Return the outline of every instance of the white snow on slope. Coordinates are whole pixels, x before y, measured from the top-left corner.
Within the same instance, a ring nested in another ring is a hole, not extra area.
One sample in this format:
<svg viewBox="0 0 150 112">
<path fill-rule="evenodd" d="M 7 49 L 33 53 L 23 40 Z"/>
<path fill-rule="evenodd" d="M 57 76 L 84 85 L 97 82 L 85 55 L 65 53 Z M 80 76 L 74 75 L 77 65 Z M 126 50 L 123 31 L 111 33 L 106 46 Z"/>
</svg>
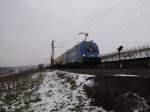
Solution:
<svg viewBox="0 0 150 112">
<path fill-rule="evenodd" d="M 96 77 L 95 76 L 89 75 L 85 75 L 61 72 L 59 71 L 55 71 L 53 72 L 46 72 L 45 74 L 45 78 L 40 86 L 40 87 L 37 92 L 37 94 L 40 94 L 41 100 L 40 102 L 34 103 L 32 104 L 32 108 L 30 108 L 27 112 L 31 111 L 38 112 L 77 112 L 105 112 L 105 110 L 101 107 L 91 106 L 90 103 L 91 99 L 88 99 L 83 89 L 83 85 L 86 85 L 84 84 L 91 86 L 94 84 L 92 77 Z M 89 78 L 89 80 L 86 79 Z"/>
</svg>

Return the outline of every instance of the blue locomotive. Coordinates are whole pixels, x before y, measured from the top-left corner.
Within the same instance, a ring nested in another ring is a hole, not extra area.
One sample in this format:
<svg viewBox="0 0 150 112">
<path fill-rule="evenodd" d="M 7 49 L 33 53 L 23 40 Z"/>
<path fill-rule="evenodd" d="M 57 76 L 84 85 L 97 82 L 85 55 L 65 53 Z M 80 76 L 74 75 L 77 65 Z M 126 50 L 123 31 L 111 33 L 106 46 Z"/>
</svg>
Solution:
<svg viewBox="0 0 150 112">
<path fill-rule="evenodd" d="M 67 51 L 58 57 L 54 60 L 54 65 L 60 65 L 75 64 L 82 64 L 80 63 L 85 64 L 89 63 L 92 64 L 97 64 L 101 62 L 99 51 L 99 49 L 96 43 L 91 40 L 92 41 L 83 41 L 76 45 L 72 48 Z"/>
</svg>

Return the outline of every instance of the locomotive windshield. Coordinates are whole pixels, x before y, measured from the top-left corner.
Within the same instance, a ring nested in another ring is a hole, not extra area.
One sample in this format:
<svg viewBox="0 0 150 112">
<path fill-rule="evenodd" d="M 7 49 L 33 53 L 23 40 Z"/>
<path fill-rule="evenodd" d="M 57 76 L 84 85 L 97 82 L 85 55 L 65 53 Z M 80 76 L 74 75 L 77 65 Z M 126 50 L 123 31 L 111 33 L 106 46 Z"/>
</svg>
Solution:
<svg viewBox="0 0 150 112">
<path fill-rule="evenodd" d="M 92 42 L 86 42 L 84 43 L 85 47 L 85 51 L 92 52 L 97 52 L 98 48 L 96 44 Z"/>
</svg>

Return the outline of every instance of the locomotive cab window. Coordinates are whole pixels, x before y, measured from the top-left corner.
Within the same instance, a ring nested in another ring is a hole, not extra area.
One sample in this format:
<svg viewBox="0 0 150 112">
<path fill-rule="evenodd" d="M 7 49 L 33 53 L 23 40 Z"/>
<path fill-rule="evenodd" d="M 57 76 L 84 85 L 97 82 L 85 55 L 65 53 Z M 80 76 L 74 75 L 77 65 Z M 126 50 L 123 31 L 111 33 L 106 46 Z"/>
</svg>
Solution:
<svg viewBox="0 0 150 112">
<path fill-rule="evenodd" d="M 96 44 L 92 42 L 85 42 L 84 44 L 85 46 L 84 47 L 86 51 L 91 52 L 96 52 L 98 49 Z"/>
</svg>

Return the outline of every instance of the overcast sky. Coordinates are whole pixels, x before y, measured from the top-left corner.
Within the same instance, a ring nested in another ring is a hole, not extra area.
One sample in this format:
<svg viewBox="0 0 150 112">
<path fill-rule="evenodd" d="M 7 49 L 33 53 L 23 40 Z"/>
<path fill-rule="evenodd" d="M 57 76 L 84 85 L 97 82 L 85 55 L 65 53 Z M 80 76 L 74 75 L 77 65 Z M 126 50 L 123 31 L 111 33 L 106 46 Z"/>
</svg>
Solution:
<svg viewBox="0 0 150 112">
<path fill-rule="evenodd" d="M 128 48 L 141 45 L 150 44 L 150 0 L 0 0 L 0 66 L 11 66 L 28 65 L 32 65 L 42 63 L 48 63 L 50 59 L 51 49 L 50 44 L 51 40 L 56 40 L 55 46 L 60 47 L 66 47 L 64 48 L 59 48 L 55 49 L 55 57 L 62 53 L 66 50 L 70 48 L 78 42 L 84 39 L 76 33 L 83 32 L 88 32 L 89 36 L 88 40 L 92 40 L 96 41 L 99 47 L 101 54 L 108 53 L 116 50 L 119 45 L 123 45 L 125 49 Z"/>
</svg>

